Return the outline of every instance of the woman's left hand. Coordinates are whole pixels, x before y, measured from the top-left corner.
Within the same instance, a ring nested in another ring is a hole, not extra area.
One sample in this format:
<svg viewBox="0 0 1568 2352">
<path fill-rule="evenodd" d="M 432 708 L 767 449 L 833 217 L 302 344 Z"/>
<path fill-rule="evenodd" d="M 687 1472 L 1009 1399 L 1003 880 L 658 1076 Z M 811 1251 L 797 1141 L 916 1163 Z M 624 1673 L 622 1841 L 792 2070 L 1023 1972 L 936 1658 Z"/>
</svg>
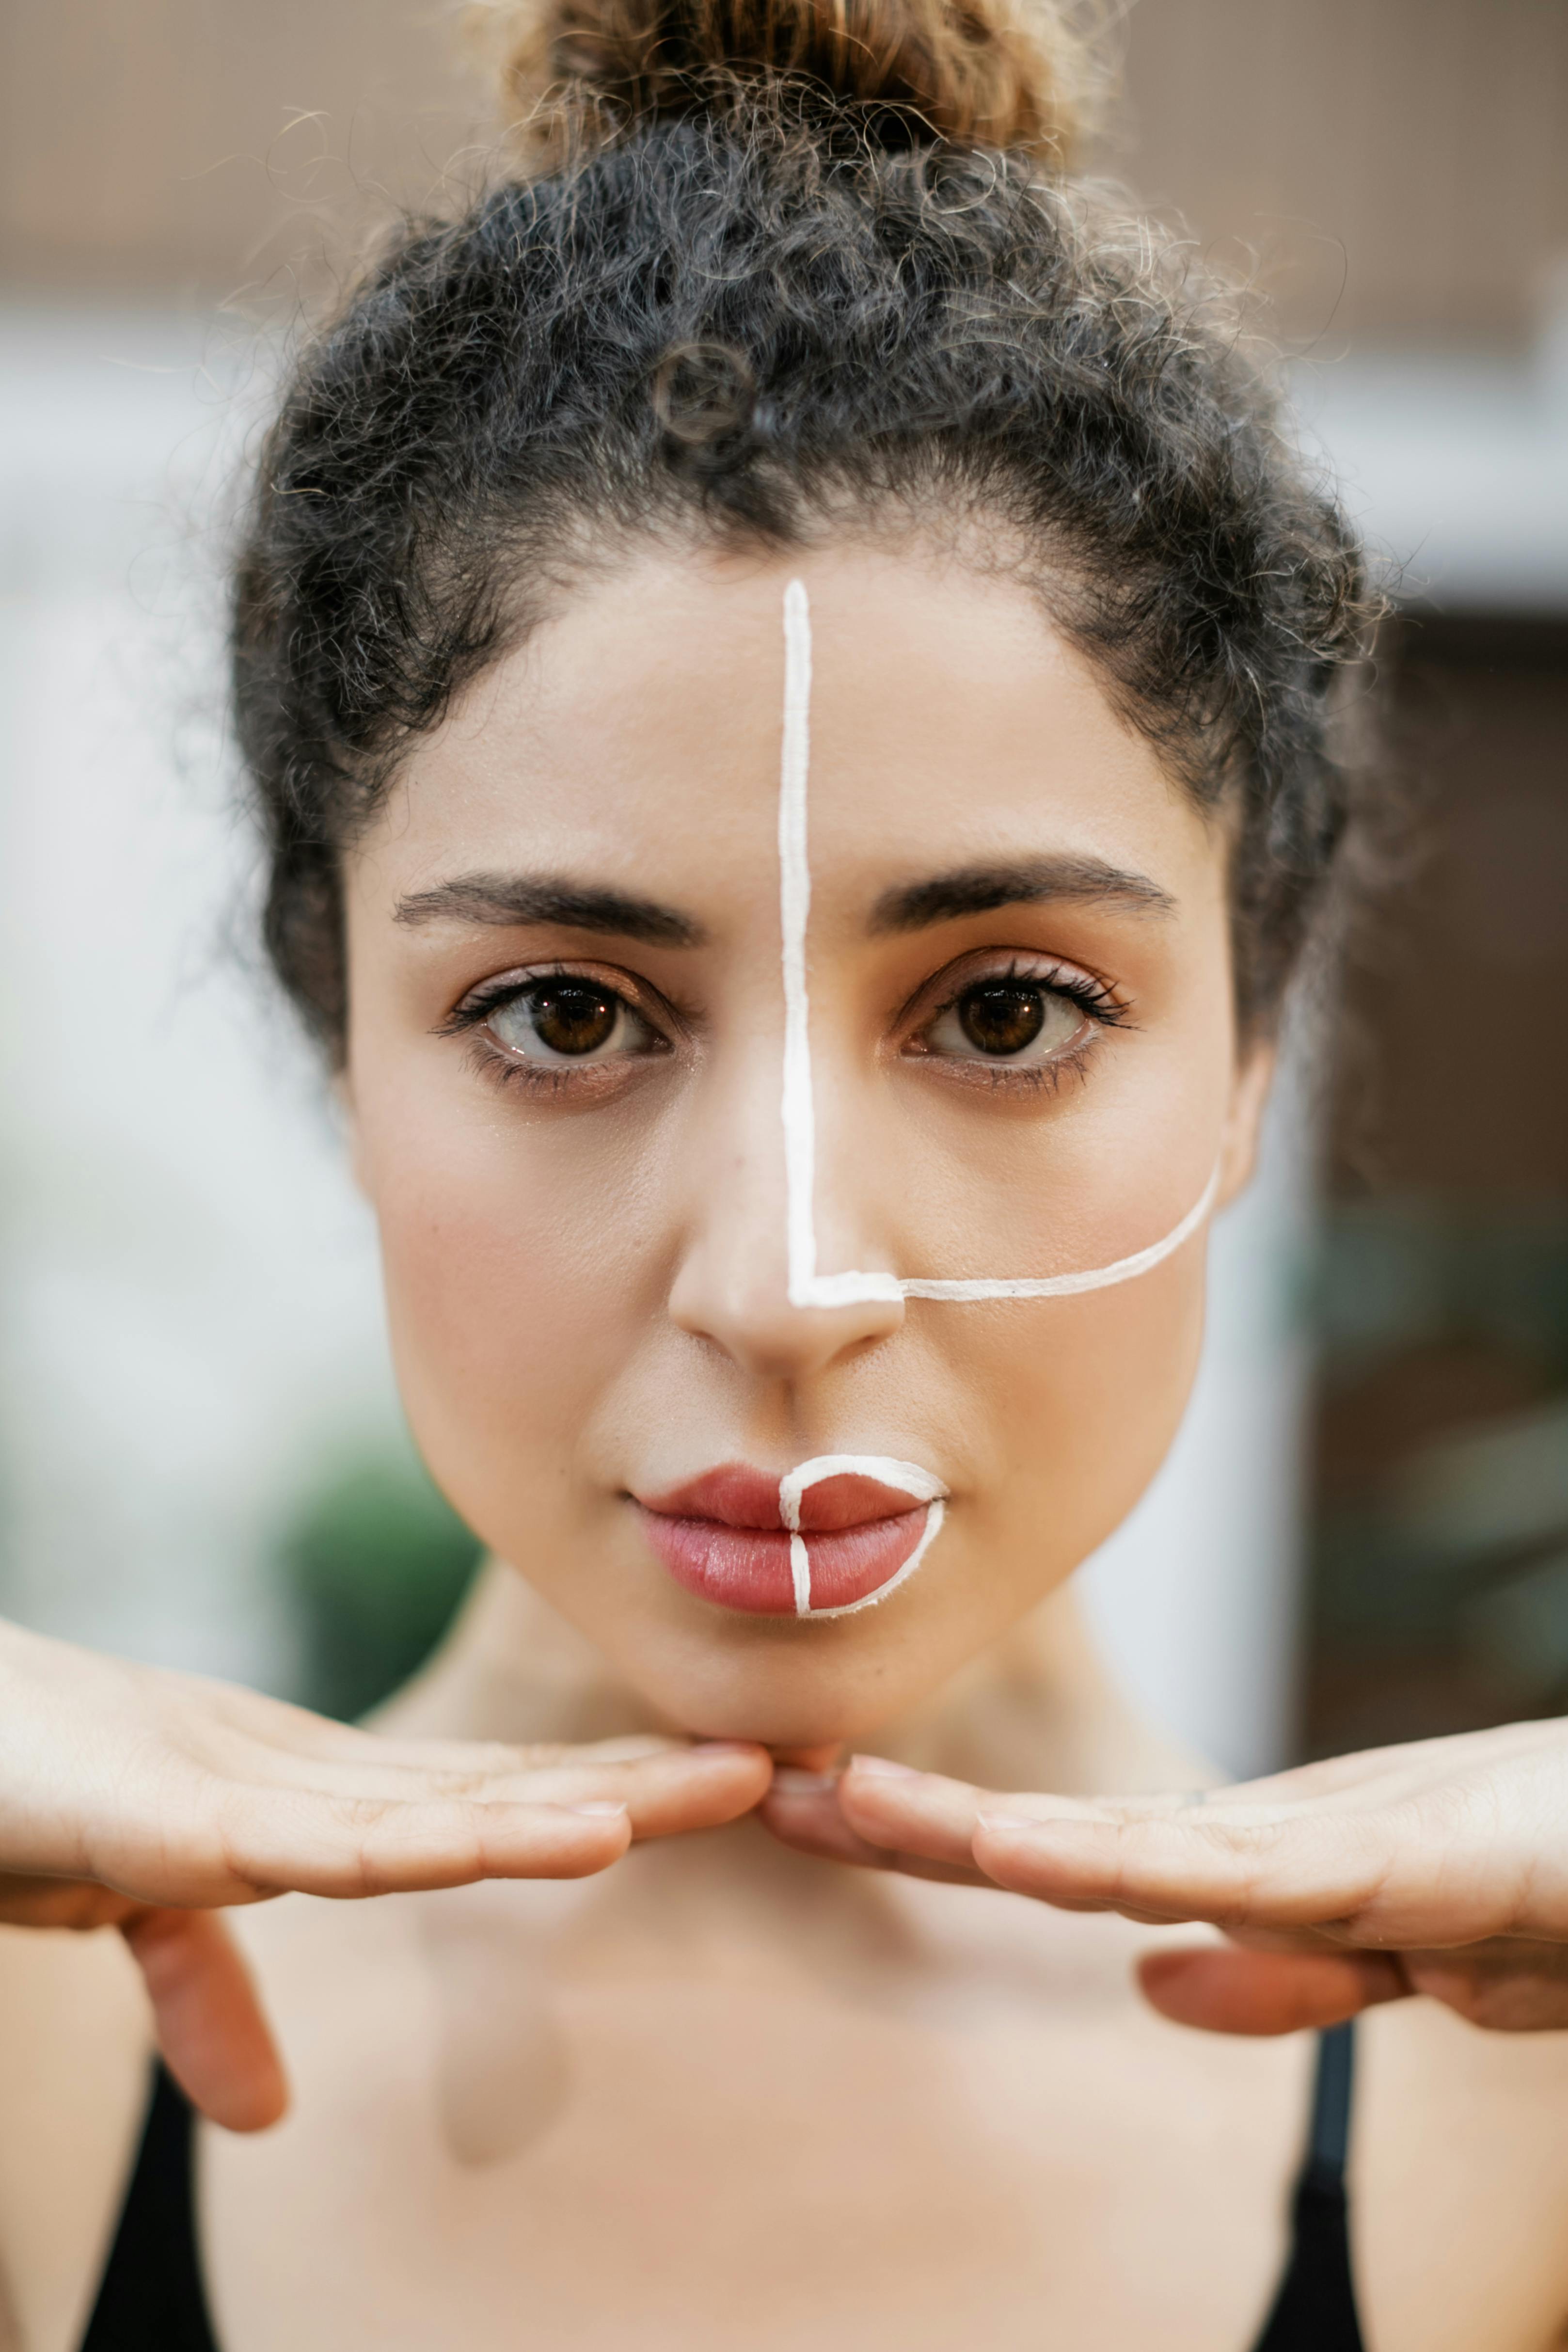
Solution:
<svg viewBox="0 0 1568 2352">
<path fill-rule="evenodd" d="M 780 1771 L 762 1811 L 785 1843 L 841 1860 L 1008 1889 L 1067 1909 L 1117 1912 L 1142 1923 L 1209 1922 L 1228 1942 L 1146 1954 L 1138 1973 L 1152 2004 L 1175 2021 L 1225 2032 L 1267 2034 L 1334 2023 L 1375 2002 L 1426 1993 L 1479 2025 L 1514 2032 L 1568 2027 L 1568 1724 L 1554 1719 L 1364 1752 L 1238 1785 L 1152 1798 L 1078 1800 L 1044 1794 L 997 1793 L 872 1758 L 856 1758 L 840 1777 Z"/>
</svg>

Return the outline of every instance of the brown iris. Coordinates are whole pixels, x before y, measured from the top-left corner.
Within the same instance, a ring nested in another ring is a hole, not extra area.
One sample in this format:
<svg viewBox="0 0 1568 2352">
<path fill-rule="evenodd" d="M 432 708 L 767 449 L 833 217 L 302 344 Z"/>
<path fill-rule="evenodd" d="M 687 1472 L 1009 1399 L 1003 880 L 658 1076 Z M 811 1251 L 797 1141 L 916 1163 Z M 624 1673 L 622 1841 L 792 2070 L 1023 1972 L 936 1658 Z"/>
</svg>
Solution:
<svg viewBox="0 0 1568 2352">
<path fill-rule="evenodd" d="M 1038 1039 L 1045 1022 L 1044 992 L 1036 987 L 998 982 L 977 986 L 966 992 L 957 1003 L 959 1024 L 966 1037 L 979 1052 L 998 1057 L 1016 1055 Z"/>
<path fill-rule="evenodd" d="M 549 1050 L 566 1056 L 583 1056 L 606 1045 L 614 1032 L 622 1003 L 612 992 L 580 981 L 563 980 L 542 984 L 528 992 L 528 1004 L 534 1034 Z"/>
</svg>

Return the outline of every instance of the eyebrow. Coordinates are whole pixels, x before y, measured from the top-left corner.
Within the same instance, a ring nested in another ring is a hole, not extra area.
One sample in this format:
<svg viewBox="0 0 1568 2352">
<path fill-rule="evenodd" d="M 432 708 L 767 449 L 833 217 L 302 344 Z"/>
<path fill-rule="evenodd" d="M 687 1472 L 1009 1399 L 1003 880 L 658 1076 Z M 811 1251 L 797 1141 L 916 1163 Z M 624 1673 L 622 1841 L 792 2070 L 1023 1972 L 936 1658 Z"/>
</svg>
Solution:
<svg viewBox="0 0 1568 2352">
<path fill-rule="evenodd" d="M 432 888 L 402 897 L 394 911 L 394 920 L 409 927 L 446 920 L 501 927 L 542 924 L 614 934 L 653 946 L 696 947 L 706 938 L 703 927 L 685 912 L 659 902 L 559 877 L 475 873 L 453 878 Z"/>
<path fill-rule="evenodd" d="M 1148 877 L 1092 856 L 1060 855 L 1008 863 L 973 865 L 885 891 L 875 903 L 870 927 L 873 935 L 914 931 L 941 922 L 1018 905 L 1069 900 L 1121 905 L 1135 912 L 1164 916 L 1176 912 L 1176 898 Z"/>
</svg>

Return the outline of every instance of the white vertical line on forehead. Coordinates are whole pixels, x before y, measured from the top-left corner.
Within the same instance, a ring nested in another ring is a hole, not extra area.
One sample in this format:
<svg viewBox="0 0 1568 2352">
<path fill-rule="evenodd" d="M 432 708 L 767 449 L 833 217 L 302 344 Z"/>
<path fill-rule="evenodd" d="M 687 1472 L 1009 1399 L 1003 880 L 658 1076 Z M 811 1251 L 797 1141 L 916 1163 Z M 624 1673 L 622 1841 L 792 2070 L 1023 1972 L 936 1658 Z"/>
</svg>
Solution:
<svg viewBox="0 0 1568 2352">
<path fill-rule="evenodd" d="M 812 639 L 809 601 L 803 582 L 795 578 L 784 591 L 785 677 L 779 820 L 781 948 L 785 1025 L 781 1110 L 785 1143 L 788 1292 L 791 1306 L 820 1308 L 914 1297 L 955 1303 L 1072 1297 L 1120 1284 L 1151 1270 L 1189 1240 L 1207 1219 L 1218 1195 L 1221 1169 L 1218 1160 L 1198 1199 L 1172 1230 L 1149 1246 L 1101 1267 L 1041 1278 L 901 1278 L 883 1271 L 854 1271 L 828 1276 L 818 1274 L 814 1218 L 815 1136 L 806 950 L 810 898 L 808 823 Z M 795 1554 L 805 1546 L 792 1535 L 791 1554 L 800 1603 L 801 1569 Z"/>
<path fill-rule="evenodd" d="M 814 1188 L 815 1139 L 805 947 L 810 893 L 807 830 L 811 638 L 808 595 L 802 582 L 792 580 L 784 594 L 785 680 L 779 835 L 785 1029 L 782 1103 L 786 1158 L 788 1286 L 791 1305 L 812 1306 L 815 1278 Z"/>
</svg>

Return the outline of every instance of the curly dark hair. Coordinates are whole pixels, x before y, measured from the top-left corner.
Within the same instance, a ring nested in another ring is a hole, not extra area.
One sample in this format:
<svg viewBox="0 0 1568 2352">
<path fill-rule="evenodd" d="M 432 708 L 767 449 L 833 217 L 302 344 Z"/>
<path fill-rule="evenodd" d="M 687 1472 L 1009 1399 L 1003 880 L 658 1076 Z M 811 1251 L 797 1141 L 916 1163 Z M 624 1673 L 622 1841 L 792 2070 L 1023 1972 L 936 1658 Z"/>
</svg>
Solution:
<svg viewBox="0 0 1568 2352">
<path fill-rule="evenodd" d="M 1029 583 L 1194 796 L 1231 827 L 1236 988 L 1243 1034 L 1268 1033 L 1355 813 L 1354 774 L 1336 747 L 1337 684 L 1367 650 L 1374 605 L 1352 530 L 1282 431 L 1277 387 L 1239 331 L 1238 308 L 1178 244 L 1065 176 L 1071 92 L 1048 20 L 988 20 L 952 0 L 573 0 L 511 39 L 511 87 L 557 80 L 523 125 L 538 152 L 454 221 L 409 224 L 299 359 L 264 449 L 236 570 L 232 638 L 236 728 L 271 856 L 265 939 L 280 978 L 332 1055 L 342 1054 L 346 1011 L 339 857 L 383 794 L 403 747 L 586 573 L 646 543 L 789 547 L 886 529 L 951 535 Z"/>
</svg>

